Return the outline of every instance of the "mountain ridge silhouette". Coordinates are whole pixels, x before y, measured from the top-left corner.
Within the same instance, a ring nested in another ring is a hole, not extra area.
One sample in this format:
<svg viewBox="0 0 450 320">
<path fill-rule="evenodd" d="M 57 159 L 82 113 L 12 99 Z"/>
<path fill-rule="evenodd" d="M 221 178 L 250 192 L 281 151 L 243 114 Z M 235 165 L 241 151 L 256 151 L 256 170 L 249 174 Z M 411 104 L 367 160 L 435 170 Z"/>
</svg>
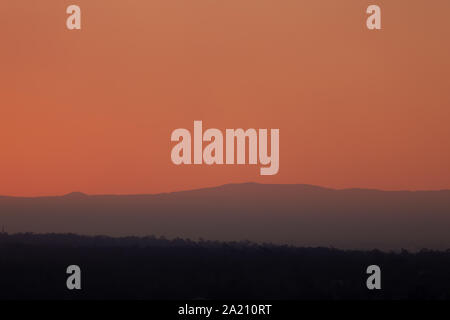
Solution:
<svg viewBox="0 0 450 320">
<path fill-rule="evenodd" d="M 132 195 L 86 195 L 79 192 L 50 197 L 0 197 L 0 224 L 7 226 L 9 232 L 60 233 L 74 233 L 83 235 L 142 236 L 152 234 L 158 236 L 225 241 L 240 241 L 247 240 L 259 243 L 263 242 L 301 246 L 320 246 L 347 249 L 402 249 L 419 250 L 423 248 L 438 249 L 450 249 L 450 190 L 426 191 L 388 191 L 369 189 L 334 189 L 302 184 L 268 184 L 244 183 L 168 193 Z"/>
<path fill-rule="evenodd" d="M 43 198 L 62 197 L 66 198 L 110 196 L 155 196 L 171 194 L 176 194 L 190 192 L 195 192 L 209 190 L 219 190 L 232 188 L 255 187 L 267 188 L 274 187 L 288 187 L 303 188 L 306 190 L 317 190 L 340 191 L 360 191 L 381 192 L 398 193 L 407 192 L 411 193 L 424 192 L 450 192 L 450 189 L 426 189 L 410 190 L 406 189 L 392 190 L 388 190 L 373 188 L 352 187 L 350 188 L 334 188 L 309 184 L 269 184 L 253 182 L 247 182 L 243 183 L 229 183 L 216 186 L 181 190 L 169 192 L 151 193 L 118 193 L 120 194 L 108 193 L 90 194 L 79 191 L 74 191 L 61 195 L 22 196 L 0 195 L 0 198 Z"/>
</svg>

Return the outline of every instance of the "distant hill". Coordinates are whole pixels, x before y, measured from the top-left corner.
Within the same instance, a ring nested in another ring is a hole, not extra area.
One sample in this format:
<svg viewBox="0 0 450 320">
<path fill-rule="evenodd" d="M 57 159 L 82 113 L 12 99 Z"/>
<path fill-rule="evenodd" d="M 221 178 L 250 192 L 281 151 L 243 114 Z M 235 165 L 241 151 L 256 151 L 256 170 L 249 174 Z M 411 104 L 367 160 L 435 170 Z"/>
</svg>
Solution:
<svg viewBox="0 0 450 320">
<path fill-rule="evenodd" d="M 231 184 L 217 187 L 155 195 L 87 195 L 77 192 L 63 196 L 30 198 L 16 197 L 0 197 L 0 225 L 5 225 L 8 232 L 63 233 L 72 233 L 92 235 L 131 236 L 143 236 L 151 234 L 158 236 L 227 241 L 245 240 L 302 246 L 320 246 L 350 249 L 405 249 L 414 250 L 423 248 L 438 249 L 450 249 L 450 191 L 385 191 L 361 189 L 350 189 L 338 190 L 307 185 L 246 184 Z"/>
<path fill-rule="evenodd" d="M 80 192 L 72 192 L 70 193 L 69 193 L 63 196 L 63 197 L 68 198 L 82 198 L 88 196 L 87 194 Z"/>
</svg>

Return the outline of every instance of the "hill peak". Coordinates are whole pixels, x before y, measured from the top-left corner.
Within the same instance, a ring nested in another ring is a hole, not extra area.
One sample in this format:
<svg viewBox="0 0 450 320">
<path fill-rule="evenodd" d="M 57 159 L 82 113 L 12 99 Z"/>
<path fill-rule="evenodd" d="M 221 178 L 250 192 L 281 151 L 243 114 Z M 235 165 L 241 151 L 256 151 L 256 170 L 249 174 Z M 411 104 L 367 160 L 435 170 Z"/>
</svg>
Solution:
<svg viewBox="0 0 450 320">
<path fill-rule="evenodd" d="M 75 192 L 71 192 L 62 196 L 65 198 L 81 198 L 88 197 L 88 195 L 84 193 L 76 191 Z"/>
</svg>

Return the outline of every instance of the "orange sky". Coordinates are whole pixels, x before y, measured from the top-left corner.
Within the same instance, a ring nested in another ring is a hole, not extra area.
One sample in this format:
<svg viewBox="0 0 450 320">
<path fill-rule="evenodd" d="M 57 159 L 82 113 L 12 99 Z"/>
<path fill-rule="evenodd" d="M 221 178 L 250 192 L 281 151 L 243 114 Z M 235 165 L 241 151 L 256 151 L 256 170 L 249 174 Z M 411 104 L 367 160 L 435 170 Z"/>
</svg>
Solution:
<svg viewBox="0 0 450 320">
<path fill-rule="evenodd" d="M 219 0 L 81 0 L 63 1 L 1 0 L 0 5 L 0 195 L 41 195 L 62 194 L 77 190 L 89 193 L 154 193 L 249 181 L 268 183 L 306 183 L 340 188 L 361 187 L 388 189 L 438 189 L 450 187 L 450 0 L 347 1 L 325 0 Z M 183 127 L 192 130 L 193 120 L 203 120 L 204 128 L 280 128 L 280 172 L 274 176 L 259 176 L 259 166 L 174 166 L 170 159 L 172 129 Z M 68 31 L 65 25 L 65 7 L 76 3 L 82 7 L 82 31 Z M 365 8 L 371 3 L 382 7 L 382 31 L 370 31 L 365 28 Z"/>
</svg>

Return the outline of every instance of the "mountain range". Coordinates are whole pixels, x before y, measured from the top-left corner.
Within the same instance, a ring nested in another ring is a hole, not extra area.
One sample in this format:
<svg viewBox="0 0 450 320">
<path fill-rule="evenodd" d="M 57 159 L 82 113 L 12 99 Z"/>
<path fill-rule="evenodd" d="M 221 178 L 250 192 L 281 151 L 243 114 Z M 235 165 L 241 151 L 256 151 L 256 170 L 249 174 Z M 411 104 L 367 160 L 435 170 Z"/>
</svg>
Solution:
<svg viewBox="0 0 450 320">
<path fill-rule="evenodd" d="M 385 191 L 365 189 L 335 189 L 299 184 L 288 185 L 243 183 L 186 191 L 149 195 L 87 195 L 77 191 L 63 196 L 41 197 L 0 197 L 0 225 L 4 225 L 9 233 L 27 232 L 40 233 L 73 233 L 85 235 L 133 236 L 155 235 L 170 238 L 181 238 L 232 241 L 248 240 L 253 242 L 283 244 L 312 247 L 332 247 L 344 249 L 368 249 L 397 250 L 402 248 L 416 250 L 424 248 L 444 250 L 450 248 L 450 190 L 432 191 Z"/>
</svg>

